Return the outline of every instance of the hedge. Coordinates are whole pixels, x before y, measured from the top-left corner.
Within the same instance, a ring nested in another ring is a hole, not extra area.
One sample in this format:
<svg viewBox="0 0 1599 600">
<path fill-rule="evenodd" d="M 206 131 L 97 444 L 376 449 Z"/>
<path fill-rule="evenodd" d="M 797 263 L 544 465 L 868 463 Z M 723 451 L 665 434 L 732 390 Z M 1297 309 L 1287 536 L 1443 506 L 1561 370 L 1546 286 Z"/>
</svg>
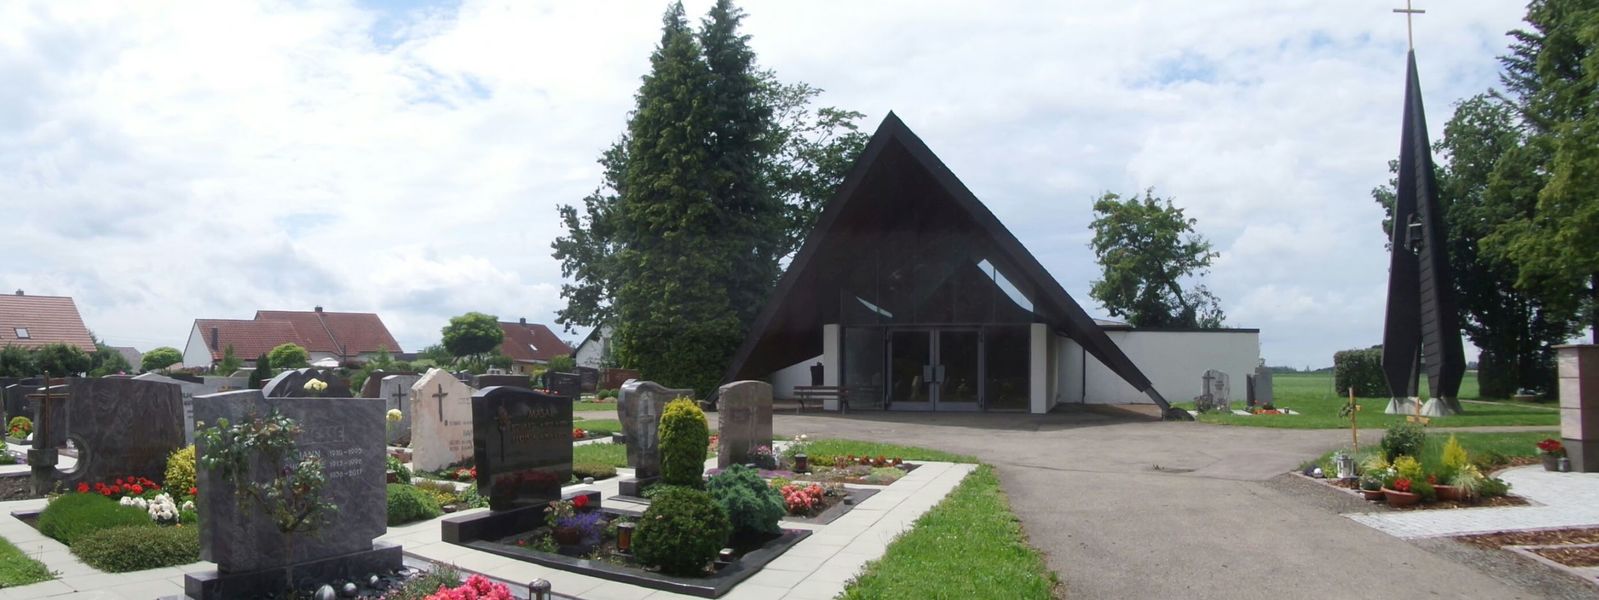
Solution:
<svg viewBox="0 0 1599 600">
<path fill-rule="evenodd" d="M 1390 393 L 1382 369 L 1382 350 L 1380 345 L 1372 348 L 1340 351 L 1334 354 L 1334 379 L 1335 393 L 1341 397 L 1347 395 L 1350 388 L 1354 386 L 1356 397 L 1389 397 Z"/>
</svg>

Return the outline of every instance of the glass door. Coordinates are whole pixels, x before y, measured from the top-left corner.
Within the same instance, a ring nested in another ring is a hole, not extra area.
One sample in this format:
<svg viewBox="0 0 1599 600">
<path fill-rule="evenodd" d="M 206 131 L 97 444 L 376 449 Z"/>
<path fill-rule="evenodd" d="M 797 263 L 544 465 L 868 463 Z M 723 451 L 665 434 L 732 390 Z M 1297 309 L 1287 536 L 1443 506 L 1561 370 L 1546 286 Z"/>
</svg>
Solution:
<svg viewBox="0 0 1599 600">
<path fill-rule="evenodd" d="M 932 382 L 934 378 L 932 340 L 934 332 L 927 330 L 896 330 L 889 333 L 889 408 L 895 410 L 930 410 L 934 409 Z"/>
<path fill-rule="evenodd" d="M 979 402 L 982 392 L 982 368 L 980 334 L 977 330 L 940 330 L 935 333 L 934 371 L 935 397 L 936 410 L 974 411 L 979 409 Z"/>
</svg>

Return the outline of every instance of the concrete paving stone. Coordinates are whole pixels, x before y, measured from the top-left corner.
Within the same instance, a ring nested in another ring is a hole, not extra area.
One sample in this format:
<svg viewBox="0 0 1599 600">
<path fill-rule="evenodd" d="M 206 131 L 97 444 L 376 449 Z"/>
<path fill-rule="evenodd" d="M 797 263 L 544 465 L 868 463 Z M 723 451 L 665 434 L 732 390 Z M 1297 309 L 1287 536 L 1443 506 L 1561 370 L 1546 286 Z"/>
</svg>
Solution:
<svg viewBox="0 0 1599 600">
<path fill-rule="evenodd" d="M 658 590 L 617 582 L 609 581 L 583 593 L 584 600 L 641 600 L 650 596 Z"/>
<path fill-rule="evenodd" d="M 165 580 L 153 580 L 119 585 L 112 590 L 124 598 L 132 600 L 146 600 L 171 596 L 181 596 L 184 592 L 184 587 Z"/>
<path fill-rule="evenodd" d="M 459 568 L 480 573 L 493 574 L 498 568 L 507 566 L 514 562 L 520 562 L 510 558 L 483 552 L 473 551 L 454 558 L 454 564 Z"/>
<path fill-rule="evenodd" d="M 833 556 L 836 552 L 823 556 L 790 556 L 788 552 L 764 566 L 762 572 L 769 570 L 776 570 L 792 572 L 807 573 L 813 572 L 821 563 Z"/>
<path fill-rule="evenodd" d="M 5 600 L 28 600 L 74 593 L 76 591 L 65 583 L 59 580 L 51 580 L 24 586 L 0 589 L 0 593 Z"/>
<path fill-rule="evenodd" d="M 787 587 L 774 587 L 759 585 L 746 580 L 724 595 L 719 598 L 723 600 L 769 600 L 784 597 L 791 589 Z"/>
<path fill-rule="evenodd" d="M 886 540 L 874 535 L 869 531 L 844 548 L 839 554 L 850 554 L 865 555 L 871 557 L 881 556 L 886 550 L 888 543 L 892 540 Z"/>
<path fill-rule="evenodd" d="M 828 558 L 837 553 L 847 546 L 846 544 L 820 544 L 822 543 L 811 544 L 803 542 L 791 548 L 786 552 L 778 560 L 788 557 L 805 558 Z"/>
<path fill-rule="evenodd" d="M 740 589 L 745 585 L 751 584 L 768 587 L 791 588 L 803 581 L 810 572 L 790 571 L 763 569 L 739 585 Z"/>
<path fill-rule="evenodd" d="M 791 589 L 786 595 L 782 596 L 782 600 L 831 600 L 844 592 L 845 587 L 842 583 L 834 582 L 809 581 L 805 584 Z"/>
<path fill-rule="evenodd" d="M 1352 520 L 1400 538 L 1418 538 L 1518 530 L 1599 525 L 1599 473 L 1567 473 L 1549 472 L 1536 465 L 1508 469 L 1499 476 L 1511 484 L 1513 492 L 1539 505 L 1510 507 L 1371 513 L 1354 513 L 1345 515 Z"/>
</svg>

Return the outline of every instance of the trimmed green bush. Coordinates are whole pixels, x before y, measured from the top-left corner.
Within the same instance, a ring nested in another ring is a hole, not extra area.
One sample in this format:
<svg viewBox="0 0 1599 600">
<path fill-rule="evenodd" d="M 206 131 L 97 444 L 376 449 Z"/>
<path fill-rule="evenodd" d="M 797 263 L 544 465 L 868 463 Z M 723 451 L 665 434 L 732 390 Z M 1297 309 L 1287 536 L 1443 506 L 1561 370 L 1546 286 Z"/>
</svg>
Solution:
<svg viewBox="0 0 1599 600">
<path fill-rule="evenodd" d="M 727 469 L 709 478 L 706 485 L 708 491 L 729 516 L 730 522 L 735 530 L 762 533 L 780 533 L 779 521 L 786 513 L 786 507 L 781 494 L 760 477 L 758 472 L 743 465 L 732 465 Z"/>
<path fill-rule="evenodd" d="M 72 553 L 88 565 L 102 571 L 118 573 L 190 564 L 200 559 L 199 527 L 193 526 L 154 527 L 121 526 L 104 529 L 85 535 L 70 545 Z"/>
<path fill-rule="evenodd" d="M 130 527 L 155 528 L 155 524 L 145 510 L 121 505 L 116 501 L 97 494 L 67 494 L 52 500 L 40 514 L 37 525 L 42 534 L 71 546 L 81 537 L 105 529 L 125 526 Z"/>
<path fill-rule="evenodd" d="M 21 438 L 25 438 L 32 432 L 33 428 L 31 419 L 25 416 L 18 415 L 9 420 L 5 435 Z"/>
<path fill-rule="evenodd" d="M 195 446 L 190 445 L 172 452 L 168 457 L 163 482 L 164 489 L 176 498 L 182 495 L 187 495 L 190 489 L 196 486 L 196 454 Z"/>
<path fill-rule="evenodd" d="M 393 526 L 421 520 L 431 519 L 442 515 L 442 509 L 432 496 L 410 485 L 396 484 L 387 484 L 387 509 L 388 525 Z"/>
<path fill-rule="evenodd" d="M 1421 425 L 1408 422 L 1399 422 L 1390 426 L 1385 433 L 1381 441 L 1381 446 L 1386 457 L 1389 461 L 1393 461 L 1400 456 L 1420 457 L 1425 443 L 1425 432 Z"/>
<path fill-rule="evenodd" d="M 597 480 L 606 479 L 616 476 L 617 472 L 616 467 L 602 463 L 575 463 L 573 466 L 573 476 L 579 479 L 586 477 L 591 477 Z"/>
<path fill-rule="evenodd" d="M 1383 374 L 1381 363 L 1382 351 L 1380 345 L 1371 348 L 1336 352 L 1334 356 L 1334 379 L 1335 395 L 1346 398 L 1350 387 L 1354 387 L 1356 397 L 1389 397 L 1390 393 Z"/>
<path fill-rule="evenodd" d="M 727 541 L 732 529 L 727 514 L 710 494 L 694 489 L 674 488 L 657 495 L 638 523 L 634 547 L 637 555 L 644 563 L 659 567 L 664 573 L 676 575 L 696 575 L 702 573 Z"/>
<path fill-rule="evenodd" d="M 709 440 L 709 430 L 705 415 L 692 399 L 678 398 L 667 404 L 660 419 L 659 436 L 662 483 L 699 488 L 703 486 L 703 467 L 707 456 Z"/>
</svg>

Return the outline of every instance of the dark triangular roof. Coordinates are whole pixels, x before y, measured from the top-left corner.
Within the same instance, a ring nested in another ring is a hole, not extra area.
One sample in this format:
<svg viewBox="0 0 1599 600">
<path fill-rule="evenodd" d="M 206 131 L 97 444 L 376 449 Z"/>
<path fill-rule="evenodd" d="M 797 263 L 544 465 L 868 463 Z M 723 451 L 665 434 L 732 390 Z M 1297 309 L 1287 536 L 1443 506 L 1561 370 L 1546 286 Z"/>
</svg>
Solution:
<svg viewBox="0 0 1599 600">
<path fill-rule="evenodd" d="M 996 254 L 994 258 L 1025 281 L 1017 283 L 1033 290 L 1034 311 L 1039 319 L 1070 338 L 1138 390 L 1145 392 L 1165 410 L 1170 407 L 1133 363 L 1019 241 L 894 113 L 890 113 L 882 122 L 832 199 L 828 203 L 735 355 L 726 375 L 726 381 L 763 377 L 772 372 L 816 355 L 821 349 L 821 309 L 812 289 L 838 289 L 838 279 L 821 258 L 831 244 L 854 243 L 889 244 L 893 241 L 858 234 L 874 226 L 870 209 L 874 196 L 866 190 L 888 178 L 895 181 L 896 189 L 920 188 L 928 198 L 948 198 L 954 207 L 923 205 L 955 216 L 962 228 L 975 231 Z"/>
</svg>

